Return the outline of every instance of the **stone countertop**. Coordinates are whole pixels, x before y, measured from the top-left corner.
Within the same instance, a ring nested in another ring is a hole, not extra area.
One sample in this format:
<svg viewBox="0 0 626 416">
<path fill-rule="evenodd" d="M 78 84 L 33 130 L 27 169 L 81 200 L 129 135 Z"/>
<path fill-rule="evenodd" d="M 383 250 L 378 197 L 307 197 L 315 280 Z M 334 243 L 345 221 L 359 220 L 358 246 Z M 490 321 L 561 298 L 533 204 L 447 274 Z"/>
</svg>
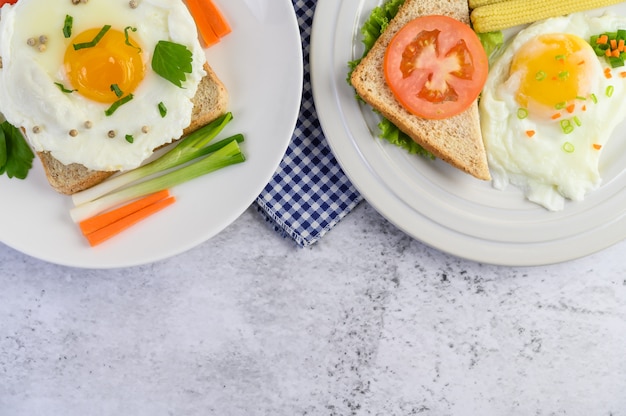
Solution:
<svg viewBox="0 0 626 416">
<path fill-rule="evenodd" d="M 617 416 L 626 414 L 626 263 L 623 259 L 626 241 L 583 259 L 550 266 L 516 268 L 484 265 L 456 258 L 430 248 L 403 234 L 365 203 L 361 204 L 319 243 L 305 250 L 276 235 L 252 207 L 217 237 L 181 255 L 146 266 L 112 270 L 82 270 L 47 264 L 0 245 L 0 416 L 45 415 L 222 416 L 283 415 L 530 415 L 534 416 L 571 415 Z"/>
</svg>

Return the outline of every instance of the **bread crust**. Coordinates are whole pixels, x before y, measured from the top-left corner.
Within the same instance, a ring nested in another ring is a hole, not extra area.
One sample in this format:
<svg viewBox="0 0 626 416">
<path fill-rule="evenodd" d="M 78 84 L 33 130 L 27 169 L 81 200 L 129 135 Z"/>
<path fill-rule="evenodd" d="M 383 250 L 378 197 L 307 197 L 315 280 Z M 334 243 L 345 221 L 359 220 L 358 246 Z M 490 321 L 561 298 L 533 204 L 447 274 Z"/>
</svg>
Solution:
<svg viewBox="0 0 626 416">
<path fill-rule="evenodd" d="M 63 194 L 70 195 L 91 187 L 105 180 L 117 172 L 91 170 L 80 164 L 75 164 L 64 165 L 55 158 L 48 152 L 36 152 L 43 166 L 46 177 L 52 188 Z M 187 135 L 214 120 L 226 112 L 229 104 L 229 96 L 226 88 L 209 64 L 205 63 L 204 68 L 207 74 L 200 82 L 196 94 L 192 100 L 193 107 L 190 125 L 184 129 L 183 135 Z"/>
<path fill-rule="evenodd" d="M 424 15 L 446 15 L 469 25 L 469 10 L 467 0 L 406 0 L 386 29 L 352 73 L 351 82 L 357 93 L 362 99 L 436 157 L 465 172 L 481 180 L 490 180 L 490 175 L 480 125 L 477 101 L 473 102 L 467 110 L 455 116 L 440 120 L 423 119 L 412 114 L 399 104 L 385 80 L 383 65 L 386 49 L 394 35 L 411 20 Z"/>
</svg>

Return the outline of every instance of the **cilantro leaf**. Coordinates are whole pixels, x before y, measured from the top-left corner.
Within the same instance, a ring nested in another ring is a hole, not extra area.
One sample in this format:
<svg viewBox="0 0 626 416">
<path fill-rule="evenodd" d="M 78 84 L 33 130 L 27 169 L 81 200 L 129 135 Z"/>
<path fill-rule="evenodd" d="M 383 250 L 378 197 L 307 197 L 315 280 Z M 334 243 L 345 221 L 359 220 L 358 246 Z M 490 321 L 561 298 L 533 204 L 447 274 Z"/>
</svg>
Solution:
<svg viewBox="0 0 626 416">
<path fill-rule="evenodd" d="M 183 45 L 172 42 L 162 40 L 157 43 L 155 48 L 152 60 L 152 68 L 158 75 L 171 82 L 182 89 L 182 82 L 186 80 L 186 74 L 192 72 L 192 52 Z"/>
<path fill-rule="evenodd" d="M 29 171 L 32 167 L 32 163 L 35 155 L 19 130 L 6 121 L 0 124 L 4 146 L 0 143 L 0 153 L 3 153 L 2 148 L 4 147 L 6 161 L 0 168 L 0 174 L 6 173 L 9 178 L 25 179 Z M 4 158 L 0 154 L 0 159 Z"/>
</svg>

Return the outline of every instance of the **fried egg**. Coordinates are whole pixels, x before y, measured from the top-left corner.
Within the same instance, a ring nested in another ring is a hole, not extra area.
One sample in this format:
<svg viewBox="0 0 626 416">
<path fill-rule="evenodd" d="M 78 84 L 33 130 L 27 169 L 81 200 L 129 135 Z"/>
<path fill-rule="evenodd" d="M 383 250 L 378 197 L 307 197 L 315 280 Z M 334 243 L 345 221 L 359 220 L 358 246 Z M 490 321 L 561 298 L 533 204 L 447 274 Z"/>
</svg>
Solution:
<svg viewBox="0 0 626 416">
<path fill-rule="evenodd" d="M 135 168 L 151 155 L 154 149 L 181 136 L 184 128 L 190 124 L 193 105 L 191 101 L 205 72 L 203 66 L 206 60 L 193 19 L 182 1 L 160 0 L 90 0 L 86 1 L 52 0 L 21 0 L 15 4 L 2 6 L 0 24 L 0 110 L 9 122 L 24 129 L 31 144 L 36 151 L 48 151 L 63 164 L 78 163 L 95 170 L 123 170 Z M 191 71 L 179 87 L 153 71 L 151 64 L 156 46 L 162 40 L 185 46 L 192 55 Z M 75 48 L 83 43 L 87 47 Z"/>
<path fill-rule="evenodd" d="M 598 165 L 603 148 L 615 128 L 626 115 L 626 67 L 611 68 L 604 58 L 597 56 L 588 41 L 591 36 L 626 28 L 626 19 L 611 15 L 592 17 L 579 13 L 538 22 L 520 31 L 506 47 L 492 66 L 480 100 L 481 125 L 494 187 L 503 190 L 510 183 L 522 189 L 527 199 L 554 211 L 563 210 L 566 200 L 581 201 L 591 191 L 599 187 L 601 179 Z"/>
</svg>

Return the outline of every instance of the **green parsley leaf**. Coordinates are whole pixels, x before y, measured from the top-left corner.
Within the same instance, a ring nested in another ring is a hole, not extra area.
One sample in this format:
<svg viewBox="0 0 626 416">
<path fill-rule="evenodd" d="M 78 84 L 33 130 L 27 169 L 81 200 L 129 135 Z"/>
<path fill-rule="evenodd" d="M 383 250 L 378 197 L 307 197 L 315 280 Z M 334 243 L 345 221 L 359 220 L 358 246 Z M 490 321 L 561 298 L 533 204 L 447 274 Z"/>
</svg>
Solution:
<svg viewBox="0 0 626 416">
<path fill-rule="evenodd" d="M 0 174 L 6 173 L 9 178 L 25 179 L 29 171 L 32 167 L 32 162 L 35 156 L 33 152 L 19 130 L 6 121 L 0 124 L 0 128 L 2 131 L 2 143 L 0 143 L 0 160 L 5 159 L 3 164 L 0 167 Z"/>
<path fill-rule="evenodd" d="M 134 141 L 134 137 L 132 135 L 128 135 L 128 133 L 125 137 L 125 138 L 127 142 L 132 144 Z"/>
<path fill-rule="evenodd" d="M 167 109 L 163 102 L 160 102 L 158 105 L 158 107 L 161 117 L 164 118 L 167 114 Z"/>
<path fill-rule="evenodd" d="M 157 43 L 155 48 L 152 60 L 152 68 L 158 75 L 171 82 L 182 89 L 182 82 L 186 80 L 186 74 L 192 72 L 192 52 L 183 45 L 167 41 L 162 40 Z"/>
<path fill-rule="evenodd" d="M 72 33 L 73 23 L 73 17 L 69 15 L 66 15 L 64 23 L 63 32 L 65 38 L 70 38 Z"/>
</svg>

